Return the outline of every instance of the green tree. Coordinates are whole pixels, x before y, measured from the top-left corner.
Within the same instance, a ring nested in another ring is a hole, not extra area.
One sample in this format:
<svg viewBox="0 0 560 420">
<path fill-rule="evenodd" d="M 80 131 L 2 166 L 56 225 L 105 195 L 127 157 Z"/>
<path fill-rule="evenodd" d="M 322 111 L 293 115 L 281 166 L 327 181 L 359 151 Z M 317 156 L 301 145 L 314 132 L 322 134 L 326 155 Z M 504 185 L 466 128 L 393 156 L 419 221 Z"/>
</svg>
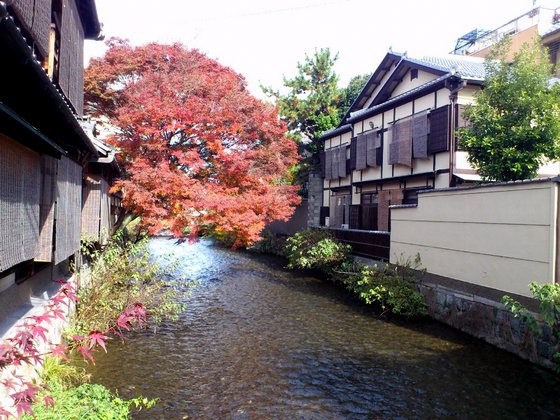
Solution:
<svg viewBox="0 0 560 420">
<path fill-rule="evenodd" d="M 506 39 L 495 47 L 485 62 L 486 77 L 484 89 L 479 92 L 473 105 L 467 106 L 463 115 L 469 122 L 469 126 L 460 129 L 461 147 L 469 153 L 469 162 L 474 165 L 485 180 L 507 181 L 532 178 L 536 176 L 540 165 L 547 159 L 557 159 L 560 151 L 558 141 L 560 134 L 560 90 L 558 85 L 550 86 L 551 70 L 547 52 L 538 39 L 533 45 L 526 44 L 514 56 L 513 62 L 507 59 L 511 43 Z"/>
<path fill-rule="evenodd" d="M 340 104 L 339 111 L 339 119 L 341 120 L 360 93 L 371 76 L 371 74 L 363 74 L 354 76 L 349 82 L 346 88 L 342 88 L 342 100 Z"/>
<path fill-rule="evenodd" d="M 312 57 L 306 54 L 304 62 L 297 64 L 298 72 L 296 76 L 292 78 L 284 77 L 283 84 L 288 89 L 286 95 L 269 87 L 262 87 L 265 94 L 275 99 L 278 106 L 281 118 L 287 122 L 291 135 L 298 141 L 300 154 L 303 158 L 298 178 L 305 179 L 309 166 L 318 163 L 317 153 L 321 145 L 318 140 L 323 132 L 337 126 L 339 122 L 339 109 L 341 101 L 341 91 L 338 86 L 338 77 L 334 70 L 334 64 L 338 58 L 338 54 L 334 54 L 327 48 L 316 50 Z"/>
</svg>

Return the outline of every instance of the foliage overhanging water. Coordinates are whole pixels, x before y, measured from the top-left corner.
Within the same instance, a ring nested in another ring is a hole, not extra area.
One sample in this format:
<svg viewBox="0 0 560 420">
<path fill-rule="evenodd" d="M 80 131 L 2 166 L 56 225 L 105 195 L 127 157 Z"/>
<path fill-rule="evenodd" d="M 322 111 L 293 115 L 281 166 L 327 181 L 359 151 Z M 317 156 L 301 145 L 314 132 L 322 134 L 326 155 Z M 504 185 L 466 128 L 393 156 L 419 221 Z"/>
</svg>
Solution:
<svg viewBox="0 0 560 420">
<path fill-rule="evenodd" d="M 282 418 L 322 419 L 417 418 L 451 417 L 468 418 L 540 418 L 560 416 L 560 380 L 551 373 L 438 323 L 427 320 L 413 322 L 378 319 L 371 309 L 347 297 L 341 289 L 316 279 L 284 270 L 278 260 L 224 249 L 207 242 L 175 245 L 173 241 L 157 237 L 150 245 L 156 258 L 165 263 L 169 253 L 181 259 L 177 275 L 200 282 L 184 299 L 187 309 L 178 322 L 163 324 L 155 336 L 150 332 L 131 333 L 125 345 L 113 342 L 107 354 L 97 353 L 92 379 L 130 398 L 139 394 L 162 399 L 155 408 L 136 416 L 147 418 L 224 418 L 247 419 Z"/>
</svg>

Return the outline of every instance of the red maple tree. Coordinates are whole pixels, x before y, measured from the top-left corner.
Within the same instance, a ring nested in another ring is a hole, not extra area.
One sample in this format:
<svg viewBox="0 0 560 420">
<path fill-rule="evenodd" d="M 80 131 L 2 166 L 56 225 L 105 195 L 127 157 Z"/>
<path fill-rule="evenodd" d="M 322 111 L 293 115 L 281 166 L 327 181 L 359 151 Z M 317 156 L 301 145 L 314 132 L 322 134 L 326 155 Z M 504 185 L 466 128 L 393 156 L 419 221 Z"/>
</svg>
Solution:
<svg viewBox="0 0 560 420">
<path fill-rule="evenodd" d="M 295 143 L 286 136 L 286 126 L 278 117 L 276 108 L 251 96 L 242 76 L 196 50 L 188 50 L 181 44 L 165 45 L 154 43 L 133 48 L 127 41 L 113 39 L 108 41 L 109 49 L 102 58 L 92 60 L 85 73 L 86 102 L 93 115 L 106 118 L 115 130 L 108 140 L 119 149 L 118 158 L 126 173 L 115 186 L 124 192 L 124 206 L 131 212 L 142 217 L 142 223 L 152 235 L 166 228 L 178 236 L 211 233 L 228 240 L 234 247 L 247 245 L 257 240 L 266 223 L 276 220 L 286 220 L 300 201 L 295 188 L 288 181 L 289 170 L 298 160 Z"/>
</svg>

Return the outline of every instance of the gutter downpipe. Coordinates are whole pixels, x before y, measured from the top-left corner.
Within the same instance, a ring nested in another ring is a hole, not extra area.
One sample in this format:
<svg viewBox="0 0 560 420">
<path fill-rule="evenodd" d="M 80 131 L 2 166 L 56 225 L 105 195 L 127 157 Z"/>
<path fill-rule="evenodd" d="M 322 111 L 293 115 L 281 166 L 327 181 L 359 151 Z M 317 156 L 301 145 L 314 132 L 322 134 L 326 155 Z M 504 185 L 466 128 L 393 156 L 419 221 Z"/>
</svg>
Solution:
<svg viewBox="0 0 560 420">
<path fill-rule="evenodd" d="M 458 94 L 458 92 L 466 86 L 466 83 L 457 72 L 455 68 L 451 68 L 450 76 L 445 83 L 445 87 L 451 91 L 449 97 L 451 105 L 450 115 L 451 119 L 450 124 L 450 139 L 449 162 L 449 187 L 455 186 L 454 175 L 456 144 L 456 121 L 457 115 L 456 109 Z"/>
</svg>

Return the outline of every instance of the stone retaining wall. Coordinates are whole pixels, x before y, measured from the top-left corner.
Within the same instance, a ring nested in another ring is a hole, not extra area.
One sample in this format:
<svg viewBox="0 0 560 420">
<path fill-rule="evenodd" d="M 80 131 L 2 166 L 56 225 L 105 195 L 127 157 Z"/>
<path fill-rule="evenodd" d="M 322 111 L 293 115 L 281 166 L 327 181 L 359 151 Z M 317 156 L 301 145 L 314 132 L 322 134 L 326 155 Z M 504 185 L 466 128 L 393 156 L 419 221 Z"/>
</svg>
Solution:
<svg viewBox="0 0 560 420">
<path fill-rule="evenodd" d="M 542 333 L 539 337 L 532 333 L 527 322 L 517 318 L 498 301 L 468 291 L 460 290 L 429 281 L 425 281 L 419 284 L 419 289 L 426 299 L 430 316 L 435 319 L 519 356 L 532 362 L 548 368 L 555 367 L 552 357 L 555 352 L 560 352 L 560 344 L 558 338 L 553 335 L 551 330 L 548 326 L 541 324 Z M 536 302 L 521 302 L 532 310 L 536 307 Z M 524 297 L 511 296 L 515 299 Z"/>
</svg>

